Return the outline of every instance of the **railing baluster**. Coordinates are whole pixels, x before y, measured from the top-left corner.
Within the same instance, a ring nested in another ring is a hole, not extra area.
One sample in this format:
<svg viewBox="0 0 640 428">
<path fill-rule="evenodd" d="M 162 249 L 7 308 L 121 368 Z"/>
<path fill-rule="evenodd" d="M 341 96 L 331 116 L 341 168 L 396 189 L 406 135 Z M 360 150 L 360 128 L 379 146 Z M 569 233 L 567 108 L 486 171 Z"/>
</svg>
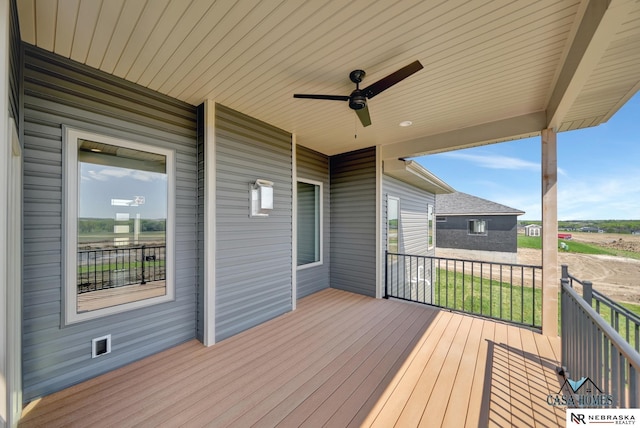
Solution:
<svg viewBox="0 0 640 428">
<path fill-rule="evenodd" d="M 387 296 L 397 298 L 430 304 L 448 309 L 465 312 L 533 327 L 540 328 L 541 308 L 536 307 L 535 289 L 536 277 L 542 267 L 486 262 L 429 256 L 387 253 L 386 258 L 385 288 Z M 145 277 L 150 271 L 151 264 L 145 263 Z M 515 287 L 514 280 L 519 280 L 519 291 Z M 532 313 L 530 317 L 527 311 L 530 306 Z M 499 295 L 495 296 L 494 287 Z M 519 273 L 514 271 L 519 268 Z"/>
<path fill-rule="evenodd" d="M 640 370 L 640 354 L 638 350 L 640 317 L 593 289 L 588 281 L 580 281 L 570 276 L 567 267 L 563 265 L 562 286 L 562 361 L 572 375 L 573 380 L 583 376 L 588 377 L 597 384 L 604 394 L 613 396 L 613 406 L 622 408 L 639 406 L 640 388 L 638 380 L 638 370 Z M 582 284 L 584 297 L 580 297 L 572 287 L 574 282 Z M 609 322 L 602 317 L 601 312 L 610 317 Z M 608 307 L 609 311 L 600 311 L 602 305 Z M 581 308 L 576 312 L 571 308 Z M 634 333 L 629 333 L 633 327 Z M 630 340 L 636 342 L 631 345 Z"/>
</svg>

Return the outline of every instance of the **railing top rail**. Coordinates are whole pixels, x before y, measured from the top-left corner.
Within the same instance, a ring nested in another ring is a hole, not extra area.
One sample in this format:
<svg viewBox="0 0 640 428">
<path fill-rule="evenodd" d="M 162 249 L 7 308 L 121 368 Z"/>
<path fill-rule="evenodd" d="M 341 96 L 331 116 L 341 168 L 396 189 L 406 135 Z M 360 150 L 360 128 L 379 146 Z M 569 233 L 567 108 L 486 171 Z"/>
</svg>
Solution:
<svg viewBox="0 0 640 428">
<path fill-rule="evenodd" d="M 640 355 L 628 342 L 623 339 L 621 335 L 598 314 L 567 282 L 562 281 L 562 290 L 571 296 L 581 308 L 593 321 L 597 326 L 608 338 L 624 357 L 633 365 L 636 370 L 640 369 Z"/>
<path fill-rule="evenodd" d="M 76 252 L 81 253 L 90 252 L 113 251 L 122 251 L 127 250 L 146 249 L 165 248 L 165 245 L 140 245 L 138 246 L 127 246 L 108 248 L 81 249 Z"/>
<path fill-rule="evenodd" d="M 615 301 L 605 295 L 601 293 L 596 290 L 592 290 L 592 294 L 598 300 L 605 303 L 607 306 L 611 307 L 617 311 L 617 312 L 621 313 L 630 320 L 636 323 L 636 324 L 640 324 L 640 317 Z"/>
<path fill-rule="evenodd" d="M 542 265 L 534 265 L 518 264 L 502 262 L 484 261 L 477 260 L 465 259 L 446 257 L 442 257 L 426 255 L 420 255 L 399 253 L 395 253 L 387 252 L 387 255 L 395 256 L 399 256 L 420 258 L 431 259 L 446 260 L 463 262 L 472 263 L 479 263 L 495 265 L 514 267 L 522 267 L 529 268 L 542 269 Z"/>
<path fill-rule="evenodd" d="M 613 308 L 624 315 L 637 324 L 640 324 L 640 317 L 623 306 L 618 303 L 607 296 L 592 288 L 592 295 L 598 300 Z M 577 278 L 570 274 L 568 274 L 568 278 L 572 281 L 574 281 L 583 286 L 586 281 L 587 280 L 583 281 Z"/>
</svg>

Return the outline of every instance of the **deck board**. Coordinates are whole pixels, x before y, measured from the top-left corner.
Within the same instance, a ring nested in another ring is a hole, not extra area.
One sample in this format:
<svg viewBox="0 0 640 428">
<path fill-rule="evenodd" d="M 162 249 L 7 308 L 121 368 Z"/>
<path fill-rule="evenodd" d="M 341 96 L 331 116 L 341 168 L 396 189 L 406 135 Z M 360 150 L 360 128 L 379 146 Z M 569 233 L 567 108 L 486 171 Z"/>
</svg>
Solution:
<svg viewBox="0 0 640 428">
<path fill-rule="evenodd" d="M 475 398 L 480 397 L 491 387 L 492 380 L 489 374 L 487 366 L 489 361 L 489 344 L 493 342 L 495 333 L 495 323 L 485 320 L 479 333 L 480 337 L 480 341 L 477 351 L 475 352 L 476 362 L 470 388 L 469 400 L 466 414 L 457 408 L 451 407 L 443 422 L 443 426 L 463 426 L 463 423 L 455 423 L 464 416 L 464 426 L 469 428 L 481 426 L 480 420 L 484 422 L 488 421 L 489 407 L 489 401 Z M 451 425 L 447 425 L 452 418 Z"/>
<path fill-rule="evenodd" d="M 30 403 L 25 409 L 20 427 L 193 426 L 282 427 L 295 426 L 377 426 L 381 427 L 442 426 L 529 426 L 551 427 L 564 425 L 563 411 L 549 407 L 543 398 L 559 389 L 560 383 L 554 371 L 559 353 L 559 341 L 519 327 L 399 301 L 374 299 L 336 290 L 328 289 L 300 300 L 296 311 L 283 315 L 208 348 L 194 340 Z"/>
</svg>

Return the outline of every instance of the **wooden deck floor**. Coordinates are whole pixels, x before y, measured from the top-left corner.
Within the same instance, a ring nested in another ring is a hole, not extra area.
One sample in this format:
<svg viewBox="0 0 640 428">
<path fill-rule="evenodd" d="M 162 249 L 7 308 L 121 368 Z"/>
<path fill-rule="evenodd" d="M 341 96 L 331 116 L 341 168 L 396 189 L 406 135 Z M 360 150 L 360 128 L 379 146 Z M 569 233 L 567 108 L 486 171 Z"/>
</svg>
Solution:
<svg viewBox="0 0 640 428">
<path fill-rule="evenodd" d="M 558 392 L 560 384 L 554 370 L 559 358 L 559 340 L 547 338 L 529 330 L 404 302 L 373 299 L 336 290 L 326 290 L 301 300 L 296 310 L 207 348 L 194 340 L 31 403 L 25 409 L 21 427 L 45 426 L 50 427 L 228 426 L 341 427 L 351 426 L 400 427 L 483 427 L 549 427 L 564 426 L 564 412 L 546 405 L 546 394 Z"/>
</svg>

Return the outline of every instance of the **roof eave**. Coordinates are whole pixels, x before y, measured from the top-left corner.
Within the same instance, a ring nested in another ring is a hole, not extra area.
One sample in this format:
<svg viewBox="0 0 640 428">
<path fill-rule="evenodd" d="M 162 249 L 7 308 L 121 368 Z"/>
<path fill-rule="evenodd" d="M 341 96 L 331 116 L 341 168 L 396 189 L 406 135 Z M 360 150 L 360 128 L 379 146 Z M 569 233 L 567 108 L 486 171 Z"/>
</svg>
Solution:
<svg viewBox="0 0 640 428">
<path fill-rule="evenodd" d="M 442 180 L 427 170 L 418 163 L 410 160 L 391 159 L 383 160 L 383 170 L 384 174 L 421 189 L 436 194 L 440 194 L 455 193 L 454 189 Z"/>
</svg>

